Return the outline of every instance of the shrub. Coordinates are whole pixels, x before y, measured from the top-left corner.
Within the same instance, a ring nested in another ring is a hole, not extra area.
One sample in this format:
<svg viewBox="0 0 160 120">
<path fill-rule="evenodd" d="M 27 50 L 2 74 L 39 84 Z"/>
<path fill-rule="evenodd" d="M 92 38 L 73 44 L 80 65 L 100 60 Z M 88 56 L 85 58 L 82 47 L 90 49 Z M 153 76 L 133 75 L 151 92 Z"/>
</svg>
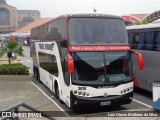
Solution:
<svg viewBox="0 0 160 120">
<path fill-rule="evenodd" d="M 4 64 L 0 65 L 0 75 L 29 75 L 29 72 L 28 67 L 25 66 L 19 63 L 17 64 Z"/>
</svg>

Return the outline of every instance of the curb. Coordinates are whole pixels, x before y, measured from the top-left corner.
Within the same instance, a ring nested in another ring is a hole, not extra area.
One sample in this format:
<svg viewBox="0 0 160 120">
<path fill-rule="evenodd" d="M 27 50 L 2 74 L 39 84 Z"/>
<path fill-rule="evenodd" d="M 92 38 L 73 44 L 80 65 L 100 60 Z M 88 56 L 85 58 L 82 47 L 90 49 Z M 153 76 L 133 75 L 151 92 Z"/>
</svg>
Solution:
<svg viewBox="0 0 160 120">
<path fill-rule="evenodd" d="M 8 59 L 6 58 L 1 58 L 0 61 L 8 61 Z M 11 59 L 11 61 L 21 61 L 21 59 Z"/>
</svg>

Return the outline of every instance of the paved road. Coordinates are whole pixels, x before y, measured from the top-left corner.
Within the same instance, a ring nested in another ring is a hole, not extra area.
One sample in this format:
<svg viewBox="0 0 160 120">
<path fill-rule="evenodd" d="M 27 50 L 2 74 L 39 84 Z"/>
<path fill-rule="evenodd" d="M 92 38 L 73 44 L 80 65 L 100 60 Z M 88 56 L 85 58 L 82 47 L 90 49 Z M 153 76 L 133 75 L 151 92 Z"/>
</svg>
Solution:
<svg viewBox="0 0 160 120">
<path fill-rule="evenodd" d="M 66 115 L 67 114 L 70 116 L 79 115 L 81 116 L 92 115 L 93 117 L 99 115 L 105 116 L 106 112 L 110 112 L 126 110 L 134 111 L 140 109 L 151 109 L 152 107 L 152 98 L 150 94 L 152 93 L 149 93 L 145 91 L 144 91 L 140 92 L 140 90 L 136 90 L 134 94 L 134 99 L 131 104 L 119 106 L 117 107 L 106 107 L 98 108 L 98 109 L 93 107 L 93 106 L 82 107 L 78 109 L 78 111 L 73 110 L 69 108 L 64 104 L 59 103 L 59 102 L 54 96 L 52 92 L 42 83 L 37 82 L 34 78 L 33 76 L 32 82 L 37 86 L 37 88 L 44 92 L 45 95 L 46 93 L 48 97 L 52 99 L 52 100 L 56 102 L 56 103 L 62 110 L 66 111 Z M 86 110 L 89 112 L 84 112 L 82 111 Z M 146 95 L 144 95 L 144 92 L 145 92 Z M 92 110 L 91 112 L 89 111 Z"/>
<path fill-rule="evenodd" d="M 94 111 L 90 112 L 81 112 L 70 109 L 64 104 L 60 104 L 49 89 L 45 87 L 42 83 L 38 83 L 32 76 L 9 76 L 1 75 L 0 78 L 0 110 L 1 110 L 14 104 L 18 102 L 24 102 L 37 109 L 43 111 L 51 111 L 52 115 L 56 116 L 56 119 L 69 120 L 76 120 L 74 119 L 81 120 L 95 120 L 99 119 L 104 120 L 106 119 L 106 115 L 110 113 L 111 115 L 115 110 L 117 114 L 118 111 L 126 110 L 137 111 L 154 111 L 151 109 L 146 107 L 146 106 L 139 104 L 135 102 L 131 103 L 131 104 L 113 108 L 111 107 L 99 108 L 95 108 L 95 113 Z M 137 117 L 130 117 L 132 118 L 124 117 L 107 117 L 107 120 L 131 120 L 140 119 Z M 149 120 L 151 119 L 156 120 L 160 120 L 160 119 L 156 117 L 152 117 L 144 118 L 139 118 L 142 120 Z M 34 120 L 41 120 L 42 119 L 41 118 L 34 118 Z M 150 99 L 150 96 L 146 96 L 146 98 Z M 26 117 L 24 120 L 29 120 L 32 118 L 27 119 Z M 25 110 L 22 108 L 20 108 L 20 110 Z M 88 109 L 85 106 L 85 110 Z M 80 109 L 84 110 L 84 107 Z M 42 120 L 46 120 L 44 117 L 44 119 Z M 137 95 L 137 93 L 134 94 Z M 63 118 L 60 117 L 64 116 L 63 117 Z M 92 109 L 94 108 L 93 106 Z"/>
</svg>

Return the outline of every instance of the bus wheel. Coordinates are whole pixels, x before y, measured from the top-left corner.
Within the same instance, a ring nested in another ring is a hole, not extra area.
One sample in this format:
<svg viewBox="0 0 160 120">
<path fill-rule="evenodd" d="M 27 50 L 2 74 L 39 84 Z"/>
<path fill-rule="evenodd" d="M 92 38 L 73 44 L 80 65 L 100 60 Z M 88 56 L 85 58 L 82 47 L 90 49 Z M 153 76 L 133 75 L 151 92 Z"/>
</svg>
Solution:
<svg viewBox="0 0 160 120">
<path fill-rule="evenodd" d="M 64 102 L 60 99 L 59 88 L 57 84 L 56 87 L 56 98 L 60 101 L 58 102 L 62 103 Z"/>
<path fill-rule="evenodd" d="M 35 76 L 37 81 L 41 83 L 39 74 L 38 70 L 35 70 Z"/>
</svg>

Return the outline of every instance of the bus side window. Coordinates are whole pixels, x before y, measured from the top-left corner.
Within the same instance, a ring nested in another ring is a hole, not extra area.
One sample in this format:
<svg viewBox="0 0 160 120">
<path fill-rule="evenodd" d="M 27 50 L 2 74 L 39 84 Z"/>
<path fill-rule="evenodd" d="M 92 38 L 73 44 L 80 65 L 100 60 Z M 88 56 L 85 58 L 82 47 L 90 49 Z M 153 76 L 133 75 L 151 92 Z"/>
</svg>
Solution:
<svg viewBox="0 0 160 120">
<path fill-rule="evenodd" d="M 153 42 L 154 36 L 154 32 L 147 32 L 146 35 L 146 49 L 148 50 L 152 50 L 153 48 Z"/>
<path fill-rule="evenodd" d="M 66 52 L 63 54 L 65 54 L 64 57 L 65 55 L 64 62 L 64 80 L 66 85 L 69 86 L 70 84 L 70 78 L 68 72 L 68 57 Z"/>
<path fill-rule="evenodd" d="M 137 33 L 134 34 L 133 43 L 133 49 L 138 49 L 139 34 Z"/>
<path fill-rule="evenodd" d="M 160 52 L 160 32 L 158 32 L 157 45 L 157 50 L 159 50 Z"/>
<path fill-rule="evenodd" d="M 154 31 L 154 35 L 153 44 L 153 50 L 155 50 L 156 51 L 158 47 L 158 32 Z"/>
<path fill-rule="evenodd" d="M 62 18 L 60 19 L 55 20 L 55 26 L 54 26 L 57 31 L 55 32 L 56 40 L 66 40 L 66 27 L 63 26 L 66 26 L 66 23 L 64 18 Z"/>
<path fill-rule="evenodd" d="M 144 37 L 145 33 L 143 32 L 141 33 L 139 33 L 139 38 L 138 45 L 138 49 L 144 49 Z"/>
<path fill-rule="evenodd" d="M 129 38 L 127 39 L 129 39 L 129 43 L 131 46 L 132 49 L 133 47 L 133 37 L 134 33 L 128 33 Z"/>
</svg>

